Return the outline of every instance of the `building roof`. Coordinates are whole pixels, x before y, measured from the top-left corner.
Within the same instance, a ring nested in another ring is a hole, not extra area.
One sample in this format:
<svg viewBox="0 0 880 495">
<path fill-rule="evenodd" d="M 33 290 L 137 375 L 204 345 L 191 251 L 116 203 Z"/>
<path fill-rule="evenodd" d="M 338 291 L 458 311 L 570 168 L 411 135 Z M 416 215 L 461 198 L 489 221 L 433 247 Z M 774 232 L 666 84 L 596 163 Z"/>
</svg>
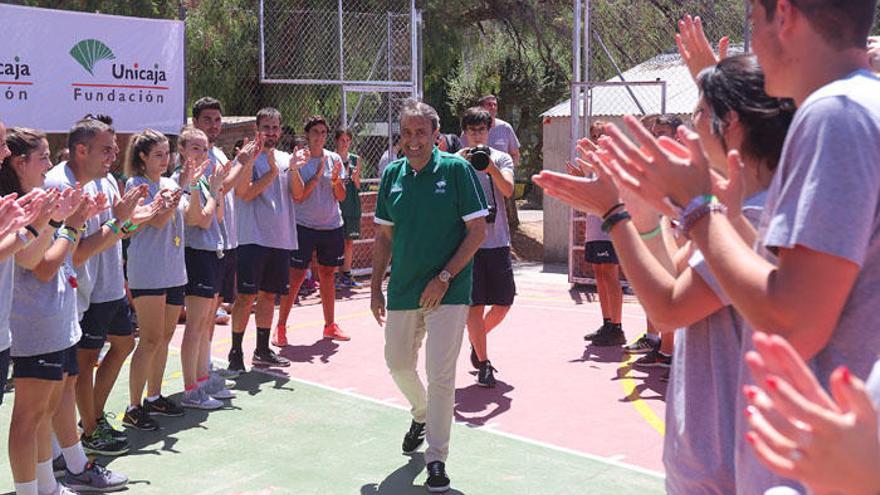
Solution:
<svg viewBox="0 0 880 495">
<path fill-rule="evenodd" d="M 665 113 L 689 115 L 694 109 L 699 99 L 699 93 L 688 69 L 678 53 L 658 55 L 624 72 L 623 77 L 626 82 L 649 81 L 666 81 L 666 102 Z M 623 86 L 597 86 L 592 89 L 592 116 L 603 116 L 642 115 L 642 111 L 636 103 L 633 97 L 638 100 L 646 114 L 655 114 L 664 113 L 661 104 L 661 89 L 659 85 L 629 87 L 632 94 Z M 571 98 L 543 112 L 542 117 L 571 117 Z M 607 82 L 620 82 L 620 77 L 613 77 Z M 580 106 L 583 112 L 583 100 Z"/>
</svg>

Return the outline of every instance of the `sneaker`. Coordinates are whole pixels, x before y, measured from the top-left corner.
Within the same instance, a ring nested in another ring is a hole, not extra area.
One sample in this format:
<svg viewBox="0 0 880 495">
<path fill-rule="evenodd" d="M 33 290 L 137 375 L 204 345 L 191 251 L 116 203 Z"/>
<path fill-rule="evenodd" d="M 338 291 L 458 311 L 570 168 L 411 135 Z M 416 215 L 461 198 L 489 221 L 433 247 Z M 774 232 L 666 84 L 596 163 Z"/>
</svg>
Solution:
<svg viewBox="0 0 880 495">
<path fill-rule="evenodd" d="M 180 417 L 184 415 L 183 409 L 172 401 L 161 395 L 154 401 L 144 400 L 143 407 L 148 414 L 153 416 Z"/>
<path fill-rule="evenodd" d="M 357 288 L 363 285 L 358 282 L 350 275 L 346 274 L 342 274 L 340 278 L 342 283 L 343 287 L 348 288 Z"/>
<path fill-rule="evenodd" d="M 347 341 L 351 340 L 350 337 L 343 333 L 337 323 L 332 323 L 332 324 L 325 326 L 323 332 L 323 337 L 326 339 L 330 339 L 340 341 Z"/>
<path fill-rule="evenodd" d="M 227 380 L 232 380 L 236 379 L 240 377 L 241 373 L 240 371 L 227 369 L 223 368 L 216 369 L 212 369 L 211 373 L 221 377 Z"/>
<path fill-rule="evenodd" d="M 205 410 L 215 410 L 223 407 L 223 403 L 211 397 L 200 387 L 183 393 L 184 395 L 181 404 L 184 408 L 189 408 Z"/>
<path fill-rule="evenodd" d="M 139 430 L 146 431 L 155 431 L 159 429 L 159 424 L 149 416 L 147 411 L 144 407 L 136 406 L 126 410 L 122 421 L 123 425 Z"/>
<path fill-rule="evenodd" d="M 229 314 L 222 307 L 217 310 L 215 317 L 215 323 L 218 325 L 227 325 L 231 318 Z"/>
<path fill-rule="evenodd" d="M 66 462 L 62 454 L 57 457 L 53 459 L 52 467 L 53 467 L 54 476 L 57 478 L 62 476 L 66 473 L 67 467 Z"/>
<path fill-rule="evenodd" d="M 593 339 L 591 345 L 599 347 L 621 346 L 626 344 L 626 337 L 620 325 L 613 324 L 606 327 Z"/>
<path fill-rule="evenodd" d="M 426 427 L 425 423 L 420 423 L 413 420 L 409 431 L 405 434 L 402 446 L 402 450 L 404 454 L 413 454 L 421 445 L 424 442 L 426 434 Z"/>
<path fill-rule="evenodd" d="M 644 354 L 648 353 L 659 346 L 659 341 L 654 341 L 645 334 L 636 341 L 623 347 L 624 351 L 631 354 Z"/>
<path fill-rule="evenodd" d="M 654 349 L 634 362 L 633 365 L 639 367 L 652 367 L 671 368 L 672 356 L 668 356 L 661 353 L 658 349 Z"/>
<path fill-rule="evenodd" d="M 229 351 L 228 360 L 229 361 L 228 370 L 231 372 L 245 373 L 247 371 L 244 365 L 243 358 L 243 353 L 240 351 L 234 349 Z"/>
<path fill-rule="evenodd" d="M 290 360 L 278 355 L 273 350 L 268 349 L 263 351 L 259 350 L 254 351 L 252 359 L 252 365 L 256 366 L 277 367 L 286 367 L 290 366 Z"/>
<path fill-rule="evenodd" d="M 432 493 L 442 493 L 448 491 L 450 488 L 450 480 L 445 471 L 445 464 L 441 461 L 434 461 L 427 464 L 428 477 L 425 484 L 428 491 Z"/>
<path fill-rule="evenodd" d="M 40 492 L 43 495 L 77 495 L 77 492 L 72 491 L 61 483 L 56 483 L 56 488 L 51 492 L 46 493 Z"/>
<path fill-rule="evenodd" d="M 81 437 L 81 442 L 85 453 L 89 454 L 109 456 L 117 456 L 129 453 L 130 447 L 127 441 L 122 441 L 114 439 L 102 430 L 96 429 L 91 435 L 87 436 L 83 434 Z"/>
<path fill-rule="evenodd" d="M 219 400 L 228 400 L 236 397 L 235 393 L 227 388 L 226 380 L 216 375 L 210 375 L 209 379 L 202 385 L 203 390 L 212 398 Z"/>
<path fill-rule="evenodd" d="M 476 352 L 472 345 L 471 347 L 470 356 L 470 361 L 474 369 L 479 370 L 480 368 L 480 361 Z"/>
<path fill-rule="evenodd" d="M 342 289 L 346 287 L 345 282 L 344 284 L 343 278 L 344 276 L 338 273 L 334 273 L 334 287 L 337 289 Z"/>
<path fill-rule="evenodd" d="M 106 414 L 96 420 L 97 428 L 105 431 L 112 437 L 118 440 L 127 440 L 127 434 L 123 431 L 117 429 L 113 427 L 107 419 Z"/>
<path fill-rule="evenodd" d="M 497 371 L 492 365 L 490 361 L 486 360 L 480 364 L 477 381 L 478 385 L 483 387 L 492 388 L 496 386 L 496 380 L 493 373 Z"/>
<path fill-rule="evenodd" d="M 603 322 L 603 323 L 598 329 L 591 333 L 587 334 L 583 337 L 585 341 L 591 341 L 598 337 L 598 336 L 604 332 L 607 325 L 607 323 Z"/>
<path fill-rule="evenodd" d="M 128 478 L 124 475 L 113 472 L 106 468 L 92 462 L 90 462 L 82 473 L 76 474 L 66 471 L 63 483 L 71 489 L 78 491 L 101 492 L 111 492 L 121 490 L 128 482 Z"/>
<path fill-rule="evenodd" d="M 221 371 L 227 371 L 225 370 L 211 370 L 210 375 L 211 379 L 217 380 L 222 382 L 226 388 L 233 388 L 238 384 L 233 380 L 227 379 Z"/>
<path fill-rule="evenodd" d="M 285 347 L 289 345 L 286 335 L 286 327 L 276 327 L 271 342 L 272 345 L 278 347 Z"/>
</svg>

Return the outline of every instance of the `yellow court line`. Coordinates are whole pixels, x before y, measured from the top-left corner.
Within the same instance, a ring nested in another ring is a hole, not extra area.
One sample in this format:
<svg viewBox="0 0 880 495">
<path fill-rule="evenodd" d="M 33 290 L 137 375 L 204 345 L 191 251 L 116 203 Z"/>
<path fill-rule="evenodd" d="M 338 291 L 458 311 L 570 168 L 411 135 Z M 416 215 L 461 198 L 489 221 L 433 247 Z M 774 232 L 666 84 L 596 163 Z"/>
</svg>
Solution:
<svg viewBox="0 0 880 495">
<path fill-rule="evenodd" d="M 637 411 L 661 436 L 665 436 L 665 422 L 650 408 L 651 407 L 636 394 L 634 399 L 630 401 L 633 406 Z M 632 368 L 631 364 L 637 359 L 638 355 L 634 354 L 630 354 L 628 359 L 622 362 L 623 366 L 619 369 L 624 368 L 627 370 L 620 381 L 627 397 L 632 397 L 635 391 L 637 385 L 635 381 L 631 376 Z"/>
</svg>

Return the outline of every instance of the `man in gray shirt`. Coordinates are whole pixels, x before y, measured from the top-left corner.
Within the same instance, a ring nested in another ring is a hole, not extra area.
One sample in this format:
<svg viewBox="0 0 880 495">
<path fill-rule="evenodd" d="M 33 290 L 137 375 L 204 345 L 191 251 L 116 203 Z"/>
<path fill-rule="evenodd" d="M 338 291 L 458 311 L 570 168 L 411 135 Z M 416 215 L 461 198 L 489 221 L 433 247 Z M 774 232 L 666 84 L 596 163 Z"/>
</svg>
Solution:
<svg viewBox="0 0 880 495">
<path fill-rule="evenodd" d="M 260 110 L 256 117 L 258 132 L 262 134 L 263 151 L 255 158 L 251 176 L 243 180 L 236 189 L 235 211 L 237 216 L 238 235 L 237 286 L 238 293 L 233 308 L 233 341 L 229 356 L 229 370 L 244 372 L 242 341 L 255 299 L 257 303 L 255 317 L 257 325 L 257 344 L 253 357 L 254 365 L 287 367 L 291 362 L 270 350 L 269 341 L 276 296 L 289 293 L 288 271 L 290 252 L 297 248 L 296 221 L 293 202 L 301 197 L 304 186 L 297 165 L 292 167 L 291 155 L 275 149 L 281 137 L 281 114 L 276 109 L 268 107 Z"/>
<path fill-rule="evenodd" d="M 497 117 L 498 104 L 497 97 L 491 94 L 481 97 L 478 101 L 478 105 L 489 112 L 492 118 L 492 126 L 490 129 L 487 143 L 490 147 L 509 154 L 512 158 L 516 166 L 520 161 L 520 143 L 511 125 L 507 122 Z M 461 138 L 463 147 L 473 146 L 468 141 L 468 136 L 463 132 Z"/>
<path fill-rule="evenodd" d="M 489 207 L 486 238 L 474 256 L 472 295 L 467 327 L 472 346 L 471 363 L 478 371 L 477 384 L 486 387 L 495 387 L 494 369 L 488 358 L 487 334 L 500 324 L 510 309 L 516 292 L 510 250 L 510 235 L 504 200 L 512 195 L 514 186 L 514 162 L 509 154 L 491 147 L 487 167 L 481 169 L 480 157 L 474 156 L 472 147 L 463 149 L 458 153 L 469 160 L 475 169 Z M 462 131 L 472 146 L 485 146 L 491 133 L 493 119 L 489 111 L 481 107 L 472 107 L 465 111 L 461 119 Z"/>
<path fill-rule="evenodd" d="M 344 341 L 351 339 L 341 331 L 335 320 L 335 294 L 334 273 L 344 260 L 344 239 L 343 223 L 339 203 L 345 199 L 344 175 L 341 156 L 324 148 L 329 130 L 326 120 L 320 116 L 312 116 L 306 122 L 304 128 L 308 143 L 308 150 L 296 150 L 297 154 L 304 158 L 308 155 L 308 160 L 298 172 L 304 182 L 302 197 L 296 200 L 296 235 L 299 247 L 290 253 L 290 295 L 282 298 L 274 342 L 277 346 L 286 346 L 286 322 L 293 304 L 293 300 L 304 280 L 314 253 L 317 257 L 318 265 L 316 270 L 319 278 L 324 320 L 323 338 Z"/>
</svg>

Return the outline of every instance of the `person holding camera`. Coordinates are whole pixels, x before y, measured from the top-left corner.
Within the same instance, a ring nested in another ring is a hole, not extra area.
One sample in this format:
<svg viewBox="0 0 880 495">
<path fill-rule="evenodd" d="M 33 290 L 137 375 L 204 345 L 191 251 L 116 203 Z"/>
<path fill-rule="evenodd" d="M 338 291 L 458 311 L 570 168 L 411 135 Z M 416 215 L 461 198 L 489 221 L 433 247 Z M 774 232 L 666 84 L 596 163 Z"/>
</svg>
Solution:
<svg viewBox="0 0 880 495">
<path fill-rule="evenodd" d="M 491 113 L 483 107 L 472 107 L 465 111 L 461 120 L 462 131 L 472 147 L 463 149 L 458 153 L 468 160 L 475 170 L 487 201 L 489 214 L 486 218 L 487 228 L 486 238 L 474 257 L 472 295 L 472 301 L 468 316 L 467 327 L 472 347 L 470 357 L 472 365 L 478 370 L 477 384 L 488 388 L 495 386 L 494 369 L 488 358 L 487 343 L 487 334 L 501 323 L 511 307 L 516 292 L 510 253 L 510 235 L 504 199 L 510 197 L 514 190 L 514 161 L 509 154 L 486 145 L 493 122 Z"/>
</svg>

